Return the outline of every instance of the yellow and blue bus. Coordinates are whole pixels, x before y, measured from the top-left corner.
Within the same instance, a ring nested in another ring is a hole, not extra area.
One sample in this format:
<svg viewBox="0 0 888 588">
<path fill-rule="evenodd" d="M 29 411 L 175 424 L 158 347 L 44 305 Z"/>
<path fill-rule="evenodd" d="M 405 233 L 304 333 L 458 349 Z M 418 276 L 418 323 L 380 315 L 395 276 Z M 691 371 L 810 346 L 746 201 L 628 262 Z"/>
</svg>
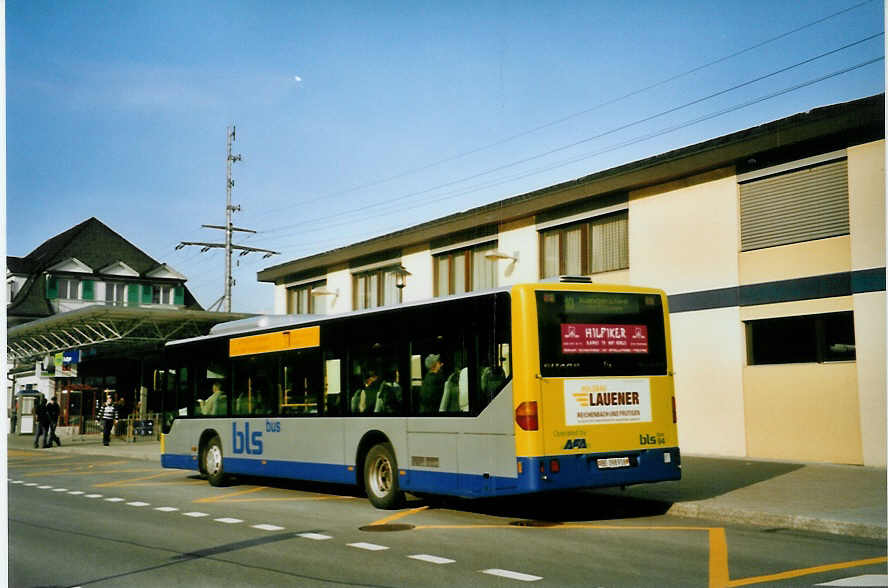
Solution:
<svg viewBox="0 0 888 588">
<path fill-rule="evenodd" d="M 162 372 L 164 417 L 162 444 L 162 466 L 198 471 L 216 486 L 232 475 L 266 476 L 359 485 L 377 508 L 398 508 L 407 493 L 484 497 L 633 484 L 681 479 L 666 294 L 657 289 L 593 284 L 587 279 L 563 278 L 557 282 L 516 285 L 496 290 L 329 316 L 262 316 L 217 325 L 207 336 L 167 343 L 167 368 Z"/>
</svg>

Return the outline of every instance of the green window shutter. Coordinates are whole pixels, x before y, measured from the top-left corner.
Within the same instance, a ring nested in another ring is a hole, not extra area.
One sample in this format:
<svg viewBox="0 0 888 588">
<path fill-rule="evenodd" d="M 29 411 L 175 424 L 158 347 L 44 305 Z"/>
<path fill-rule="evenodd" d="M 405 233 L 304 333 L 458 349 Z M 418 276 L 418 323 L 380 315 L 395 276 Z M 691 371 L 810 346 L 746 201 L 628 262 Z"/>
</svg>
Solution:
<svg viewBox="0 0 888 588">
<path fill-rule="evenodd" d="M 152 295 L 153 287 L 150 285 L 146 285 L 144 284 L 141 286 L 142 292 L 141 300 L 142 304 L 152 304 Z"/>
<path fill-rule="evenodd" d="M 46 286 L 46 293 L 47 299 L 54 299 L 58 298 L 58 282 L 56 276 L 48 276 Z"/>
<path fill-rule="evenodd" d="M 184 305 L 184 286 L 178 286 L 174 288 L 174 305 Z"/>
<path fill-rule="evenodd" d="M 94 282 L 91 280 L 82 280 L 82 300 L 94 300 Z"/>
<path fill-rule="evenodd" d="M 139 290 L 140 286 L 134 283 L 130 283 L 127 287 L 127 306 L 138 306 L 139 302 Z"/>
</svg>

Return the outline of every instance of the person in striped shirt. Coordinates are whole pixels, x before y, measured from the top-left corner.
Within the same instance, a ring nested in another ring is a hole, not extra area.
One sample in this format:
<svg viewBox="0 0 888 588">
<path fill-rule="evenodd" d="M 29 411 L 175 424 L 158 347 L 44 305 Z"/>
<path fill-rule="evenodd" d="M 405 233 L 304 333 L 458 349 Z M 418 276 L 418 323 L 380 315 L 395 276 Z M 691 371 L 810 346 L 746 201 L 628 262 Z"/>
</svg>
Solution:
<svg viewBox="0 0 888 588">
<path fill-rule="evenodd" d="M 110 442 L 111 431 L 118 420 L 117 410 L 112 398 L 111 394 L 107 394 L 105 405 L 100 409 L 99 418 L 103 424 L 103 445 L 108 446 Z"/>
</svg>

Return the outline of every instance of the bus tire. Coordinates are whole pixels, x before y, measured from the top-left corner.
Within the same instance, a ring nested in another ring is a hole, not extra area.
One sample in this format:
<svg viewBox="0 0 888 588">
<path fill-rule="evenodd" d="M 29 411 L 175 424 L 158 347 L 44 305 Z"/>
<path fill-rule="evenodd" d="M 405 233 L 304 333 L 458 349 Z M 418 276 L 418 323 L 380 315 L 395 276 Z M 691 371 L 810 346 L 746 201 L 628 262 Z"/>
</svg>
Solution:
<svg viewBox="0 0 888 588">
<path fill-rule="evenodd" d="M 396 509 L 401 505 L 405 496 L 399 487 L 397 463 L 392 445 L 386 443 L 374 445 L 367 454 L 364 464 L 364 476 L 365 488 L 369 501 L 377 508 L 387 510 Z"/>
<path fill-rule="evenodd" d="M 214 436 L 206 443 L 201 454 L 201 468 L 205 473 L 207 479 L 212 486 L 218 487 L 224 485 L 225 477 L 223 467 L 223 458 L 221 441 L 218 436 Z"/>
</svg>

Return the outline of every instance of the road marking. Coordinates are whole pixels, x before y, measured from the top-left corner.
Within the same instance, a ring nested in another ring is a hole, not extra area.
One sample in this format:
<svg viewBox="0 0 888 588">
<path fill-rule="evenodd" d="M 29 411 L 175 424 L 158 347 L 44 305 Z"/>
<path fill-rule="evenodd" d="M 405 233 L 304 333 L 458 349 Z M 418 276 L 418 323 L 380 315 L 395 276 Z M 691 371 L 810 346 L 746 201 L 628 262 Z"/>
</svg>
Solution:
<svg viewBox="0 0 888 588">
<path fill-rule="evenodd" d="M 321 540 L 327 540 L 332 539 L 332 537 L 324 534 L 314 533 L 309 532 L 307 533 L 301 533 L 297 535 L 303 538 L 320 541 Z"/>
<path fill-rule="evenodd" d="M 20 480 L 16 480 L 11 482 L 11 483 L 16 484 L 23 484 L 24 482 Z"/>
<path fill-rule="evenodd" d="M 94 487 L 115 487 L 139 485 L 134 483 L 140 481 L 154 479 L 160 477 L 174 475 L 181 475 L 181 472 L 175 471 L 156 473 L 152 475 L 133 478 L 110 482 L 95 484 Z M 125 472 L 113 472 L 116 473 L 132 473 L 132 471 L 128 472 L 124 471 Z M 152 470 L 137 470 L 140 471 L 154 471 Z M 98 472 L 101 473 L 111 473 L 109 472 Z"/>
<path fill-rule="evenodd" d="M 884 575 L 861 575 L 863 576 L 858 576 L 841 579 L 826 583 L 818 584 L 815 586 L 856 586 L 860 587 L 865 586 L 884 586 L 888 585 L 888 576 Z"/>
<path fill-rule="evenodd" d="M 424 554 L 409 555 L 408 558 L 431 563 L 438 564 L 445 564 L 454 563 L 455 560 L 437 556 Z"/>
<path fill-rule="evenodd" d="M 85 493 L 82 491 L 69 491 L 68 494 L 73 495 L 82 495 Z"/>
<path fill-rule="evenodd" d="M 193 511 L 194 512 L 181 513 L 185 516 L 191 517 L 193 518 L 197 518 L 209 516 L 207 513 L 205 513 Z"/>
<path fill-rule="evenodd" d="M 215 502 L 219 501 L 224 500 L 230 497 L 243 495 L 245 494 L 257 492 L 265 489 L 268 487 L 256 487 L 248 489 L 216 496 L 197 499 L 192 502 L 198 503 L 202 503 Z"/>
<path fill-rule="evenodd" d="M 348 546 L 360 549 L 371 551 L 377 551 L 388 550 L 390 547 L 370 543 L 362 542 L 358 542 L 356 543 L 351 543 L 347 544 Z"/>
<path fill-rule="evenodd" d="M 376 521 L 370 524 L 370 526 L 387 524 L 391 522 L 399 519 L 422 511 L 428 509 L 428 506 L 419 507 L 397 513 Z"/>
<path fill-rule="evenodd" d="M 54 487 L 53 492 L 66 492 L 69 490 L 66 488 L 55 488 Z"/>
<path fill-rule="evenodd" d="M 709 577 L 709 588 L 728 586 L 729 572 L 727 548 L 726 536 L 724 528 L 710 528 L 708 533 L 709 545 L 709 565 L 708 569 Z"/>
<path fill-rule="evenodd" d="M 52 488 L 52 486 L 48 485 L 41 485 L 36 488 L 41 489 L 48 489 Z"/>
<path fill-rule="evenodd" d="M 532 575 L 501 569 L 493 569 L 481 570 L 481 573 L 515 580 L 528 582 L 541 580 L 543 577 Z"/>
<path fill-rule="evenodd" d="M 176 507 L 164 506 L 162 507 L 156 507 L 155 510 L 163 512 L 172 512 L 180 510 Z"/>
<path fill-rule="evenodd" d="M 31 482 L 23 484 L 26 486 L 31 487 L 38 485 L 36 484 L 38 483 Z"/>
<path fill-rule="evenodd" d="M 100 498 L 104 495 L 100 494 L 92 493 L 94 494 L 86 494 L 85 497 L 88 498 Z"/>
<path fill-rule="evenodd" d="M 104 500 L 111 502 L 122 502 L 126 499 L 118 497 L 117 497 L 113 497 L 111 498 L 107 498 Z"/>
<path fill-rule="evenodd" d="M 252 525 L 252 528 L 269 531 L 275 531 L 284 530 L 284 527 L 268 524 L 259 524 L 255 525 Z"/>
<path fill-rule="evenodd" d="M 777 581 L 786 579 L 797 578 L 802 576 L 855 567 L 885 563 L 888 559 L 888 557 L 879 557 L 817 566 L 793 570 L 767 575 L 734 580 L 727 581 L 726 586 L 731 587 Z"/>
<path fill-rule="evenodd" d="M 213 521 L 218 522 L 226 524 L 234 524 L 241 523 L 244 521 L 243 520 L 235 518 L 223 517 L 224 518 L 218 518 Z"/>
<path fill-rule="evenodd" d="M 148 506 L 151 504 L 146 502 L 134 501 L 135 502 L 130 502 L 126 503 L 127 505 L 135 507 L 141 507 Z"/>
</svg>

